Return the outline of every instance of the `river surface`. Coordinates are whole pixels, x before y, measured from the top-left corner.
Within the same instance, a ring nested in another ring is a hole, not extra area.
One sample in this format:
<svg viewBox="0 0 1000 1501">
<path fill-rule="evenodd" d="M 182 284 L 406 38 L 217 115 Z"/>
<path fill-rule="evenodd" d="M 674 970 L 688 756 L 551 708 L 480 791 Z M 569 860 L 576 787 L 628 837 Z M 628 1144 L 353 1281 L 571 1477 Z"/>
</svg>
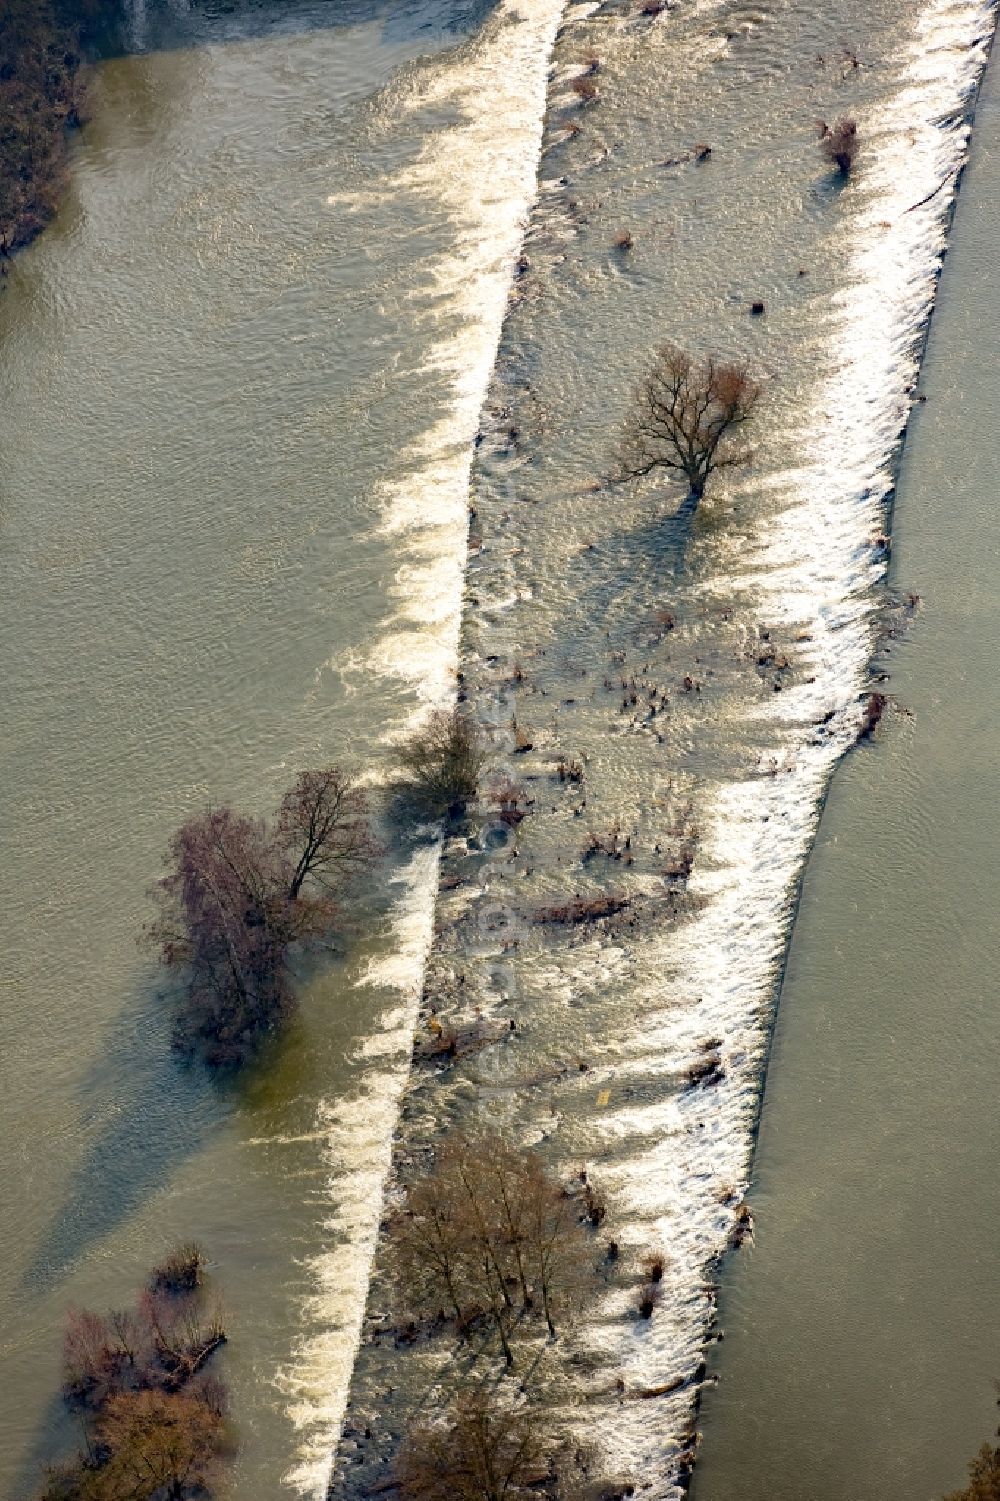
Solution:
<svg viewBox="0 0 1000 1501">
<path fill-rule="evenodd" d="M 57 1441 L 60 1338 L 66 1304 L 121 1304 L 170 1242 L 194 1236 L 208 1247 L 229 1312 L 228 1376 L 242 1441 L 232 1491 L 244 1498 L 322 1492 L 362 1304 L 368 1255 L 429 918 L 436 848 L 418 845 L 385 862 L 378 894 L 342 958 L 303 978 L 302 1018 L 266 1068 L 224 1087 L 172 1061 L 154 967 L 137 946 L 167 839 L 178 822 L 213 799 L 266 811 L 300 767 L 339 759 L 377 778 L 389 741 L 420 708 L 453 692 L 471 447 L 535 171 L 552 3 L 536 5 L 513 64 L 504 6 L 317 4 L 200 11 L 133 7 L 131 54 L 102 64 L 94 77 L 90 122 L 76 143 L 71 201 L 56 227 L 16 262 L 0 304 L 0 492 L 2 496 L 5 846 L 4 1004 L 0 1389 L 18 1394 L 1 1415 L 0 1492 L 23 1494 Z"/>
<path fill-rule="evenodd" d="M 884 593 L 883 515 L 967 131 L 964 116 L 993 17 L 979 0 L 686 1 L 651 21 L 615 5 L 291 4 L 219 8 L 131 6 L 131 54 L 100 66 L 61 221 L 16 263 L 0 305 L 0 472 L 5 670 L 4 1120 L 0 1383 L 21 1396 L 3 1412 L 0 1484 L 20 1495 L 58 1435 L 58 1337 L 66 1303 L 119 1304 L 169 1242 L 194 1235 L 208 1246 L 231 1314 L 226 1364 L 241 1441 L 232 1490 L 242 1498 L 323 1494 L 343 1410 L 428 945 L 424 1007 L 516 1030 L 509 1043 L 445 1071 L 419 1066 L 405 1107 L 401 1151 L 484 1107 L 567 1172 L 586 1162 L 605 1192 L 625 1271 L 568 1347 L 580 1378 L 566 1396 L 567 1422 L 584 1415 L 612 1470 L 641 1471 L 653 1495 L 674 1495 L 685 1468 L 701 1350 L 715 1313 L 712 1268 L 736 1225 L 794 894 L 831 768 L 854 737 L 872 649 L 898 611 Z M 438 846 L 394 840 L 367 912 L 339 958 L 302 975 L 302 1018 L 263 1068 L 224 1088 L 171 1060 L 153 966 L 136 945 L 167 838 L 180 820 L 214 798 L 266 810 L 302 764 L 340 757 L 381 779 L 397 736 L 424 705 L 449 701 L 460 665 L 466 698 L 492 738 L 490 780 L 517 775 L 536 805 L 512 841 L 482 813 L 445 851 L 448 890 L 432 927 Z M 660 336 L 748 356 L 768 385 L 752 469 L 721 481 L 689 529 L 672 522 L 676 491 L 608 489 L 606 475 L 631 388 Z M 353 1399 L 393 1429 L 448 1381 L 438 1351 L 401 1358 L 366 1346 Z M 816 153 L 814 118 L 856 114 L 864 148 L 856 180 L 838 189 Z M 629 897 L 622 922 L 567 935 L 532 918 L 578 892 Z M 629 1257 L 662 1246 L 669 1258 L 663 1301 L 651 1323 L 636 1323 Z M 582 857 L 617 822 L 631 858 Z M 598 99 L 584 105 L 569 84 L 597 56 Z M 584 786 L 557 782 L 559 756 L 581 759 Z M 360 1481 L 386 1452 L 353 1450 Z M 650 1405 L 638 1392 L 677 1379 L 676 1391 Z M 667 872 L 690 846 L 690 880 Z M 387 1358 L 398 1401 L 383 1405 Z"/>
<path fill-rule="evenodd" d="M 894 694 L 907 711 L 874 749 L 862 749 L 837 773 L 807 872 L 777 1018 L 751 1196 L 757 1224 L 754 1244 L 732 1262 L 719 1309 L 726 1336 L 712 1363 L 721 1381 L 705 1400 L 703 1451 L 694 1488 L 697 1501 L 932 1501 L 961 1486 L 967 1462 L 996 1429 L 995 1386 L 1000 1346 L 997 1072 L 1000 1026 L 992 978 L 1000 930 L 995 897 L 1000 880 L 998 630 L 996 603 L 1000 545 L 995 499 L 1000 408 L 994 383 L 981 377 L 1000 363 L 1000 305 L 993 270 L 1000 223 L 1000 84 L 995 53 L 977 109 L 971 163 L 965 175 L 920 385 L 924 397 L 908 436 L 896 505 L 892 575 L 922 595 L 920 619 L 882 658 Z"/>
</svg>

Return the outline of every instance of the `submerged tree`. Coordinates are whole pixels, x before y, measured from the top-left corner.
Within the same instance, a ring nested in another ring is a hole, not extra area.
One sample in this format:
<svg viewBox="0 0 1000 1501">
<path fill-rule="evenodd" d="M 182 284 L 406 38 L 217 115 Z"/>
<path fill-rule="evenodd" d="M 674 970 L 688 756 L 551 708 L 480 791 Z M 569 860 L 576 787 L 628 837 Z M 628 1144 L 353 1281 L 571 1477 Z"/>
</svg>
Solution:
<svg viewBox="0 0 1000 1501">
<path fill-rule="evenodd" d="M 672 344 L 665 344 L 657 351 L 651 372 L 637 393 L 634 409 L 629 416 L 619 456 L 619 479 L 642 478 L 659 469 L 678 470 L 687 478 L 691 500 L 700 500 L 712 471 L 745 462 L 747 454 L 734 443 L 735 432 L 751 418 L 761 392 L 744 365 L 721 360 L 713 356 L 698 360 Z"/>
<path fill-rule="evenodd" d="M 407 790 L 414 801 L 424 812 L 434 817 L 460 813 L 477 792 L 485 755 L 475 726 L 469 716 L 456 707 L 451 711 L 434 711 L 402 748 L 401 759 L 407 781 Z"/>
<path fill-rule="evenodd" d="M 38 1501 L 180 1501 L 206 1495 L 226 1439 L 225 1386 L 207 1368 L 212 1356 L 226 1340 L 219 1313 L 206 1297 L 201 1278 L 163 1285 L 158 1268 L 135 1308 L 100 1316 L 84 1310 L 70 1310 L 65 1333 L 63 1396 L 82 1423 L 86 1448 L 69 1461 L 49 1469 Z M 191 1265 L 190 1247 L 181 1247 L 167 1265 Z"/>
<path fill-rule="evenodd" d="M 1000 1501 L 1000 1446 L 984 1443 L 978 1453 L 968 1465 L 969 1483 L 967 1487 L 946 1497 L 944 1501 Z"/>
<path fill-rule="evenodd" d="M 207 1487 L 223 1441 L 224 1419 L 213 1407 L 190 1396 L 147 1391 L 113 1398 L 99 1425 L 98 1437 L 112 1451 L 107 1470 L 112 1484 L 123 1496 L 152 1495 L 160 1488 L 171 1501 Z"/>
<path fill-rule="evenodd" d="M 976 1457 L 969 1463 L 969 1485 L 961 1491 L 950 1494 L 944 1501 L 1000 1501 L 1000 1447 L 995 1447 L 987 1443 L 983 1445 Z"/>
<path fill-rule="evenodd" d="M 511 1407 L 495 1390 L 478 1389 L 457 1399 L 442 1423 L 421 1426 L 409 1432 L 398 1457 L 396 1469 L 399 1488 L 406 1501 L 516 1501 L 536 1495 L 539 1483 L 547 1478 L 551 1469 L 545 1433 L 536 1413 L 530 1406 Z"/>
<path fill-rule="evenodd" d="M 827 161 L 837 169 L 841 176 L 845 178 L 849 176 L 857 156 L 860 144 L 857 133 L 857 124 L 852 118 L 842 117 L 831 126 L 822 120 L 817 122 L 820 134 L 820 149 Z"/>
<path fill-rule="evenodd" d="M 168 873 L 153 890 L 160 913 L 148 931 L 166 966 L 182 973 L 186 991 L 177 1026 L 177 1043 L 203 1052 L 209 1062 L 239 1063 L 288 1012 L 292 1001 L 286 960 L 292 944 L 324 935 L 338 918 L 340 895 L 348 880 L 369 862 L 376 851 L 364 795 L 336 768 L 303 772 L 285 797 L 274 824 L 220 806 L 188 820 L 170 841 Z"/>
<path fill-rule="evenodd" d="M 71 1309 L 67 1317 L 63 1351 L 63 1396 L 80 1408 L 98 1412 L 116 1395 L 144 1390 L 180 1391 L 200 1375 L 226 1338 L 219 1308 L 205 1305 L 200 1288 L 181 1292 L 147 1291 L 142 1294 L 135 1309 L 117 1310 L 103 1316 L 84 1309 Z"/>
<path fill-rule="evenodd" d="M 391 1249 L 406 1310 L 422 1318 L 448 1317 L 462 1333 L 483 1321 L 493 1328 L 507 1365 L 514 1365 L 514 1332 L 532 1318 L 542 1320 L 553 1338 L 560 1324 L 578 1310 L 595 1273 L 590 1245 L 575 1201 L 547 1171 L 536 1153 L 515 1148 L 495 1133 L 453 1136 L 440 1148 L 431 1171 L 407 1187 L 405 1207 L 391 1224 Z"/>
</svg>

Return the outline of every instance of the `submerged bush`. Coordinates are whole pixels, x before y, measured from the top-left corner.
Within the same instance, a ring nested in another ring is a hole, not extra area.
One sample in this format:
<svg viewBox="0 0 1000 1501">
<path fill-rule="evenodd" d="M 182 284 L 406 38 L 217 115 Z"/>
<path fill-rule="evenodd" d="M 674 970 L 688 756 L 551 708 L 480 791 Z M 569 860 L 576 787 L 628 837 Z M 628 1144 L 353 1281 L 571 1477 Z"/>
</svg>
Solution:
<svg viewBox="0 0 1000 1501">
<path fill-rule="evenodd" d="M 485 756 L 477 729 L 469 717 L 457 707 L 451 711 L 434 711 L 403 747 L 400 758 L 406 778 L 406 791 L 421 810 L 432 817 L 461 814 L 467 803 L 476 796 Z"/>
<path fill-rule="evenodd" d="M 820 149 L 828 162 L 836 167 L 841 176 L 846 177 L 850 174 L 858 153 L 860 144 L 858 139 L 856 121 L 847 117 L 842 117 L 831 127 L 824 121 L 819 121 L 820 135 Z"/>
<path fill-rule="evenodd" d="M 153 1291 L 181 1292 L 192 1291 L 201 1284 L 205 1263 L 204 1253 L 198 1243 L 188 1242 L 179 1247 L 151 1272 L 150 1284 Z"/>
</svg>

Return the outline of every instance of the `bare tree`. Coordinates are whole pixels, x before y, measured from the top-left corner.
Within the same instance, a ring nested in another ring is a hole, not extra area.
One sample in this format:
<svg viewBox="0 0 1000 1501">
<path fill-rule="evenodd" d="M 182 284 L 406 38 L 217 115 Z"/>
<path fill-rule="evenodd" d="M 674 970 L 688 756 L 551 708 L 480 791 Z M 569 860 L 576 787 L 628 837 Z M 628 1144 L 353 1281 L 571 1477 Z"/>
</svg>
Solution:
<svg viewBox="0 0 1000 1501">
<path fill-rule="evenodd" d="M 752 380 L 744 365 L 721 360 L 712 355 L 698 360 L 669 342 L 657 351 L 650 374 L 639 389 L 620 450 L 618 479 L 632 479 L 646 476 L 658 469 L 679 470 L 687 479 L 691 499 L 700 500 L 711 472 L 746 461 L 747 454 L 733 442 L 735 432 L 749 420 L 760 396 L 760 386 Z"/>
<path fill-rule="evenodd" d="M 223 1442 L 225 1422 L 220 1415 L 195 1397 L 151 1391 L 118 1395 L 110 1400 L 98 1423 L 97 1438 L 110 1454 L 99 1470 L 101 1485 L 97 1494 L 108 1501 L 129 1501 L 163 1495 L 167 1501 L 179 1501 L 207 1490 Z"/>
<path fill-rule="evenodd" d="M 485 756 L 476 727 L 469 716 L 456 707 L 453 711 L 434 711 L 403 747 L 401 757 L 409 791 L 415 802 L 427 813 L 434 817 L 461 812 L 467 802 L 476 796 Z"/>
<path fill-rule="evenodd" d="M 286 962 L 292 944 L 324 935 L 339 917 L 337 897 L 350 876 L 357 873 L 376 853 L 364 796 L 338 768 L 303 772 L 284 799 L 274 824 L 218 806 L 187 821 L 170 841 L 168 873 L 152 891 L 160 913 L 147 932 L 165 965 L 183 973 L 187 995 L 178 1020 L 177 1042 L 201 1050 L 210 1062 L 238 1064 L 287 1013 L 292 1005 Z"/>
<path fill-rule="evenodd" d="M 378 852 L 369 823 L 369 807 L 364 793 L 337 766 L 302 772 L 283 800 L 279 812 L 277 833 L 279 842 L 295 862 L 288 890 L 289 901 L 296 902 L 309 882 L 337 892 L 348 875 L 362 870 Z"/>
<path fill-rule="evenodd" d="M 109 1392 L 121 1389 L 125 1368 L 135 1358 L 134 1341 L 123 1342 L 112 1321 L 88 1310 L 71 1308 L 68 1312 L 63 1345 L 63 1392 L 68 1399 L 97 1404 L 106 1399 Z"/>
<path fill-rule="evenodd" d="M 536 1487 L 551 1473 L 545 1434 L 533 1408 L 506 1406 L 499 1393 L 481 1388 L 458 1399 L 443 1423 L 419 1427 L 410 1432 L 397 1459 L 397 1479 L 405 1501 L 516 1501 L 536 1495 Z"/>
<path fill-rule="evenodd" d="M 453 1315 L 457 1326 L 461 1327 L 466 1317 L 470 1299 L 467 1258 L 467 1229 L 463 1200 L 439 1172 L 418 1180 L 407 1188 L 405 1210 L 392 1221 L 392 1244 L 396 1271 L 411 1306 L 422 1315 Z"/>
<path fill-rule="evenodd" d="M 968 1466 L 969 1483 L 966 1488 L 949 1494 L 943 1501 L 1000 1501 L 1000 1445 L 984 1443 Z M 1000 1439 L 1000 1428 L 996 1435 Z"/>
<path fill-rule="evenodd" d="M 154 1273 L 151 1286 L 141 1293 L 136 1309 L 116 1310 L 104 1318 L 87 1310 L 71 1309 L 67 1317 L 63 1354 L 65 1399 L 98 1411 L 116 1394 L 150 1388 L 170 1392 L 189 1386 L 226 1338 L 219 1307 L 205 1297 L 202 1285 L 163 1287 Z"/>
<path fill-rule="evenodd" d="M 519 1328 L 533 1318 L 543 1318 L 550 1336 L 556 1337 L 557 1325 L 579 1309 L 594 1275 L 593 1254 L 575 1202 L 547 1171 L 536 1153 L 516 1148 L 495 1132 L 476 1136 L 454 1135 L 441 1146 L 430 1172 L 407 1188 L 405 1209 L 393 1220 L 391 1241 L 400 1288 L 408 1310 L 420 1317 L 450 1316 L 463 1333 L 484 1319 L 495 1330 L 506 1364 L 514 1365 L 513 1341 Z"/>
</svg>

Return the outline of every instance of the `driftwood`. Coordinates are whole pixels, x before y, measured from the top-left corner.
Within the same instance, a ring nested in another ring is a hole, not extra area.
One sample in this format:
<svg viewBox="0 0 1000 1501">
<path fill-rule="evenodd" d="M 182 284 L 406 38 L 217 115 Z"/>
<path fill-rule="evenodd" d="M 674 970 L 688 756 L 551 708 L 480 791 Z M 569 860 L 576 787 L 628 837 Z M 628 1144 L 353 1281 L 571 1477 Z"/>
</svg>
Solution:
<svg viewBox="0 0 1000 1501">
<path fill-rule="evenodd" d="M 872 738 L 877 727 L 884 716 L 888 706 L 888 699 L 883 693 L 874 692 L 869 695 L 864 704 L 858 735 L 858 739 Z"/>
<path fill-rule="evenodd" d="M 178 1391 L 190 1382 L 214 1351 L 226 1342 L 226 1335 L 221 1331 L 207 1337 L 200 1346 L 189 1353 L 181 1355 L 174 1352 L 169 1352 L 175 1363 L 163 1384 L 165 1391 Z"/>
<path fill-rule="evenodd" d="M 700 1085 L 709 1086 L 719 1084 L 725 1077 L 725 1073 L 720 1056 L 717 1052 L 712 1052 L 689 1067 L 685 1072 L 689 1087 L 696 1087 Z"/>
<path fill-rule="evenodd" d="M 428 1035 L 419 1038 L 415 1045 L 414 1056 L 417 1061 L 434 1062 L 441 1060 L 452 1060 L 478 1052 L 508 1036 L 511 1030 L 509 1023 L 490 1023 L 479 1019 L 462 1026 L 442 1026 L 433 1016 L 428 1023 Z"/>
<path fill-rule="evenodd" d="M 577 897 L 569 903 L 538 908 L 533 915 L 533 921 L 540 923 L 578 924 L 583 922 L 596 921 L 628 909 L 632 904 L 632 897 L 613 894 L 589 899 Z"/>
</svg>

